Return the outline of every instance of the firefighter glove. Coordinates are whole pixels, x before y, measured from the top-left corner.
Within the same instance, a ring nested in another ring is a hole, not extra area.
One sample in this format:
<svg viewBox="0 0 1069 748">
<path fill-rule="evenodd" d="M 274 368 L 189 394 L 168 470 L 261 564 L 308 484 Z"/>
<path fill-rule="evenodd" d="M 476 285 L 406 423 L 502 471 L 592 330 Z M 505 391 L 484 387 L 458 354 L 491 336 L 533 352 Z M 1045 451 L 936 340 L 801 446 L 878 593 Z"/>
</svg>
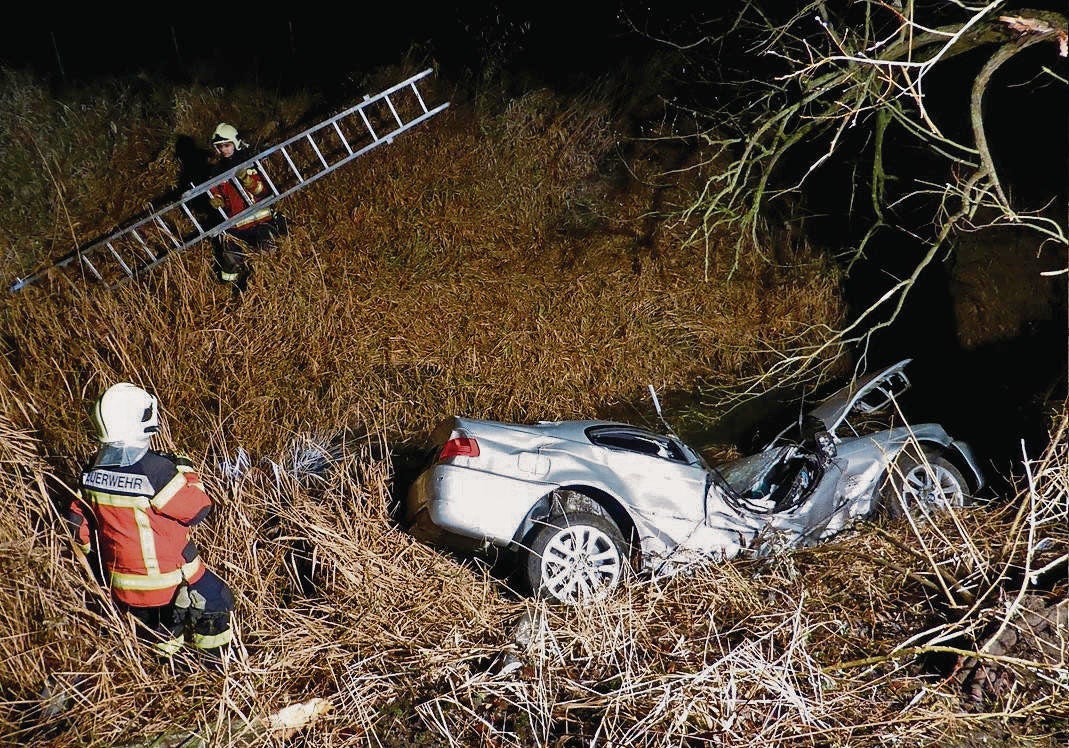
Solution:
<svg viewBox="0 0 1069 748">
<path fill-rule="evenodd" d="M 192 603 L 188 585 L 184 584 L 179 587 L 173 604 L 176 611 L 184 613 L 190 608 Z"/>
<path fill-rule="evenodd" d="M 254 191 L 257 185 L 256 172 L 250 168 L 239 178 L 242 184 L 248 191 Z"/>
<path fill-rule="evenodd" d="M 224 203 L 223 199 L 217 196 L 212 195 L 210 199 L 210 203 L 212 207 L 218 209 L 223 207 Z"/>
</svg>

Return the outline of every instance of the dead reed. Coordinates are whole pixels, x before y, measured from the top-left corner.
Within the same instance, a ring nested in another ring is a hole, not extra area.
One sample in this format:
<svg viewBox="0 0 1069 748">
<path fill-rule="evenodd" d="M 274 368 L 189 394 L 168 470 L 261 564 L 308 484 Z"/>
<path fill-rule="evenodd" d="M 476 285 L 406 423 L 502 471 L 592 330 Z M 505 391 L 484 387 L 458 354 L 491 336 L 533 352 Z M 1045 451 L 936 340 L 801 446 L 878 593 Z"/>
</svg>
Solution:
<svg viewBox="0 0 1069 748">
<path fill-rule="evenodd" d="M 211 279 L 205 247 L 174 259 L 145 282 L 108 294 L 48 283 L 0 301 L 4 356 L 0 379 L 0 488 L 8 510 L 0 516 L 4 603 L 0 607 L 0 739 L 15 745 L 163 745 L 196 734 L 211 746 L 283 743 L 282 733 L 266 734 L 258 720 L 287 705 L 319 696 L 334 705 L 302 738 L 307 745 L 817 745 L 950 744 L 976 733 L 1052 734 L 1065 725 L 1065 646 L 985 656 L 1034 606 L 1006 606 L 1008 569 L 1040 570 L 1065 552 L 1067 475 L 1064 424 L 1014 501 L 998 511 L 971 509 L 939 523 L 861 529 L 827 546 L 763 561 L 742 560 L 666 580 L 644 580 L 591 610 L 561 609 L 517 597 L 481 563 L 449 556 L 412 540 L 393 520 L 400 458 L 440 417 L 454 413 L 514 420 L 592 416 L 646 388 L 688 388 L 697 377 L 727 385 L 759 371 L 781 342 L 819 333 L 809 325 L 841 314 L 836 279 L 823 259 L 805 249 L 779 267 L 752 256 L 733 278 L 702 279 L 704 249 L 682 246 L 688 229 L 670 218 L 690 190 L 685 174 L 666 185 L 613 179 L 614 124 L 608 105 L 568 102 L 538 90 L 489 110 L 463 105 L 289 199 L 290 234 L 274 254 L 256 257 L 252 288 L 238 301 Z M 184 449 L 199 465 L 218 510 L 196 537 L 208 561 L 238 592 L 238 656 L 219 674 L 181 656 L 164 664 L 129 642 L 128 625 L 73 556 L 57 508 L 90 452 L 84 408 L 109 384 L 125 378 L 158 393 L 167 419 L 161 445 Z M 178 134 L 228 116 L 214 92 L 168 98 L 172 128 L 138 135 L 164 151 Z M 151 186 L 130 163 L 97 179 L 83 163 L 85 188 L 143 195 Z M 933 660 L 949 655 L 938 648 L 964 652 L 955 676 L 990 666 L 977 700 Z M 108 222 L 44 184 L 39 192 L 73 215 L 70 228 Z M 43 224 L 18 247 L 54 248 L 59 240 Z M 88 137 L 104 137 L 102 118 L 79 120 Z M 273 103 L 271 112 L 296 111 L 303 102 Z M 178 166 L 165 157 L 160 169 L 173 179 Z M 327 462 L 321 477 L 297 468 Z"/>
</svg>

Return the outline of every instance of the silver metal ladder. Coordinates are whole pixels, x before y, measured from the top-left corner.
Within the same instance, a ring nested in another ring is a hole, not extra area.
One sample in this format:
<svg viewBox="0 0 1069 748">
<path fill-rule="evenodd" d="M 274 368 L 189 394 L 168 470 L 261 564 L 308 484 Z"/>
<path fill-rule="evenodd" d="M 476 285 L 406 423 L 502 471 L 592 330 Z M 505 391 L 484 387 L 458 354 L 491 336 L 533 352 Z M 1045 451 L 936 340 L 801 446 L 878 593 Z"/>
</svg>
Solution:
<svg viewBox="0 0 1069 748">
<path fill-rule="evenodd" d="M 57 262 L 16 281 L 9 289 L 14 293 L 59 269 L 76 270 L 76 275 L 84 280 L 100 282 L 110 288 L 143 275 L 170 257 L 211 236 L 216 236 L 251 215 L 306 186 L 383 143 L 391 143 L 396 136 L 446 109 L 448 101 L 429 109 L 416 85 L 433 71 L 427 69 L 328 119 L 185 192 L 179 200 L 84 248 L 75 250 Z M 223 220 L 210 225 L 191 208 L 190 203 L 197 201 L 207 204 L 207 191 L 227 182 L 231 183 L 245 199 L 249 207 L 229 218 L 220 207 L 218 211 Z M 237 176 L 250 168 L 258 169 L 270 193 L 253 204 Z"/>
</svg>

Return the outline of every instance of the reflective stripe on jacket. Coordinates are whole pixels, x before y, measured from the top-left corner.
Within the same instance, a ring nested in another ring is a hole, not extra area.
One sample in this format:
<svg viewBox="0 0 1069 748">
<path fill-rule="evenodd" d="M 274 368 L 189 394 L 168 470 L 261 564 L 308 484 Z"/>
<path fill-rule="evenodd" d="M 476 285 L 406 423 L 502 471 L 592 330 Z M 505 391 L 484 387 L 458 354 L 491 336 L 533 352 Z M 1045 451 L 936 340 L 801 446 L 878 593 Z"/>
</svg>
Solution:
<svg viewBox="0 0 1069 748">
<path fill-rule="evenodd" d="M 178 586 L 184 581 L 192 583 L 204 576 L 205 568 L 195 546 L 189 542 L 189 527 L 203 520 L 210 510 L 211 504 L 197 474 L 187 460 L 149 451 L 140 461 L 127 466 L 95 466 L 83 473 L 81 480 L 81 501 L 90 510 L 97 531 L 100 556 L 110 580 L 113 596 L 122 602 L 135 607 L 163 606 L 170 603 Z M 85 547 L 90 541 L 90 530 L 81 506 L 76 501 L 71 508 L 71 520 L 76 525 L 79 544 Z"/>
</svg>

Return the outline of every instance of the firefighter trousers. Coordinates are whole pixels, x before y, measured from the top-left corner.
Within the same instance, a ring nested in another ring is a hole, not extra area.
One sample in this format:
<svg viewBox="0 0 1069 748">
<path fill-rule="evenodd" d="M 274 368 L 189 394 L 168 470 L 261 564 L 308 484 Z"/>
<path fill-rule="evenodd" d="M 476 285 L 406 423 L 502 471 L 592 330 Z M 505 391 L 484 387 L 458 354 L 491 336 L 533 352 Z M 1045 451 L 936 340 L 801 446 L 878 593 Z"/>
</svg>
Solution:
<svg viewBox="0 0 1069 748">
<path fill-rule="evenodd" d="M 246 228 L 233 228 L 215 238 L 214 249 L 215 268 L 220 281 L 232 283 L 238 291 L 245 291 L 252 272 L 249 257 L 250 253 L 255 252 L 269 251 L 275 248 L 277 238 L 288 234 L 288 225 L 284 216 L 276 213 L 268 220 Z"/>
<path fill-rule="evenodd" d="M 127 607 L 136 620 L 138 636 L 164 655 L 173 655 L 188 641 L 194 648 L 211 657 L 219 657 L 232 640 L 231 613 L 234 606 L 233 594 L 224 581 L 208 569 L 197 582 L 179 586 L 170 605 L 155 607 Z"/>
</svg>

